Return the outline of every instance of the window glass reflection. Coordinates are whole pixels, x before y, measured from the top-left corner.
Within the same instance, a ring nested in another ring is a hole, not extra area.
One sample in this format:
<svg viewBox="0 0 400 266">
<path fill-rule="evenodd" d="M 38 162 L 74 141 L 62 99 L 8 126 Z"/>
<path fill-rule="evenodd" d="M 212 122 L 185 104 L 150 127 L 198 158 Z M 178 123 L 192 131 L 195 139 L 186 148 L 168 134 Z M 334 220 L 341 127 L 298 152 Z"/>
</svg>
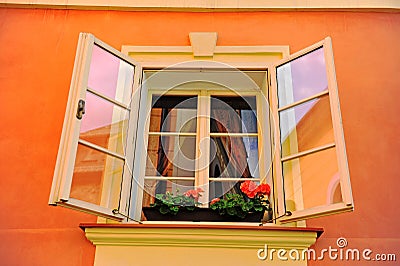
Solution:
<svg viewBox="0 0 400 266">
<path fill-rule="evenodd" d="M 195 163 L 195 157 L 196 137 L 186 136 L 149 136 L 147 153 L 146 176 L 157 176 L 194 177 Z"/>
<path fill-rule="evenodd" d="M 231 181 L 211 181 L 209 185 L 209 199 L 213 199 L 222 197 L 223 196 L 227 193 L 238 194 L 243 194 L 243 193 L 240 189 L 241 182 Z"/>
<path fill-rule="evenodd" d="M 212 137 L 210 143 L 210 157 L 209 176 L 212 177 L 246 178 L 259 178 L 258 151 L 258 141 L 257 137 L 237 137 L 227 136 L 225 137 Z"/>
<path fill-rule="evenodd" d="M 334 138 L 332 122 L 331 118 L 330 105 L 328 96 L 324 96 L 293 107 L 280 112 L 280 121 L 281 141 L 282 157 L 287 156 L 313 148 L 334 142 Z"/>
<path fill-rule="evenodd" d="M 211 114 L 210 125 L 211 133 L 257 133 L 256 105 L 256 97 L 220 97 L 212 96 L 211 99 Z"/>
<path fill-rule="evenodd" d="M 118 190 L 114 190 L 111 188 L 121 186 L 124 161 L 96 150 L 90 148 L 80 144 L 79 143 L 77 151 L 71 188 L 70 197 L 76 199 L 99 205 L 103 202 L 102 207 L 113 208 L 118 208 L 119 196 Z M 107 198 L 102 198 L 103 183 L 111 184 L 109 186 L 110 189 Z"/>
<path fill-rule="evenodd" d="M 324 54 L 324 50 L 322 47 L 318 49 L 277 67 L 277 74 L 278 96 L 279 107 L 283 107 L 290 104 L 314 95 L 328 89 L 328 85 L 325 60 Z"/>
<path fill-rule="evenodd" d="M 93 48 L 88 79 L 88 87 L 110 98 L 127 105 L 130 103 L 133 83 L 134 71 L 134 66 L 131 65 L 105 50 L 96 45 Z"/>
<path fill-rule="evenodd" d="M 150 132 L 196 132 L 197 120 L 197 96 L 153 96 L 151 113 L 150 120 Z"/>
<path fill-rule="evenodd" d="M 336 203 L 341 200 L 341 195 L 338 176 L 338 168 L 336 152 L 336 148 L 332 148 L 330 149 L 318 152 L 285 162 L 282 164 L 283 168 L 284 183 L 285 189 L 285 200 L 287 208 L 289 211 L 301 210 L 333 203 Z"/>
<path fill-rule="evenodd" d="M 86 94 L 85 105 L 85 113 L 83 116 L 80 129 L 80 138 L 119 154 L 123 155 L 126 142 L 128 123 L 128 111 L 89 92 Z"/>
</svg>

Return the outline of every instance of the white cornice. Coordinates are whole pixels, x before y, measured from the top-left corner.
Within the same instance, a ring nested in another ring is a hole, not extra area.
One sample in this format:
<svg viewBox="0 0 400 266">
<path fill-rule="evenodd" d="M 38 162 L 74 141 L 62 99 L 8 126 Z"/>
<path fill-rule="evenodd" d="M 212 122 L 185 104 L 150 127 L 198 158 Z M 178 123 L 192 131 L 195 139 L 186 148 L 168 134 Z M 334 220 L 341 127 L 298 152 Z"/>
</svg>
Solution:
<svg viewBox="0 0 400 266">
<path fill-rule="evenodd" d="M 321 10 L 326 11 L 385 11 L 398 12 L 400 9 L 400 1 L 396 0 L 328 0 L 324 1 L 318 0 L 240 0 L 236 1 L 226 0 L 210 0 L 206 1 L 202 0 L 154 0 L 150 1 L 136 0 L 41 0 L 4 0 L 0 2 L 0 7 L 39 8 L 76 9 L 103 10 L 121 10 L 152 11 L 175 11 L 198 12 L 205 12 L 210 11 L 214 12 L 235 11 L 317 11 Z"/>
</svg>

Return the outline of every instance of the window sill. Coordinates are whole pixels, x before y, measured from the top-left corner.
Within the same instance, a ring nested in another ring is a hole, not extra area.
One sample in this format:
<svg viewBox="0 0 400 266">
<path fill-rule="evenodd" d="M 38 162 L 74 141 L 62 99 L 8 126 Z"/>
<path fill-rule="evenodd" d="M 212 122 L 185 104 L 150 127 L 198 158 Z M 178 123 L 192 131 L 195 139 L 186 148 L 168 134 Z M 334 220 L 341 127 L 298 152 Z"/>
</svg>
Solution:
<svg viewBox="0 0 400 266">
<path fill-rule="evenodd" d="M 179 223 L 175 222 L 174 223 L 168 222 L 146 222 L 146 221 L 141 224 L 133 223 L 120 223 L 116 224 L 96 223 L 84 223 L 80 224 L 80 228 L 84 231 L 94 229 L 118 229 L 116 228 L 125 229 L 151 229 L 149 228 L 157 229 L 194 229 L 192 228 L 200 229 L 211 229 L 242 230 L 270 231 L 282 231 L 305 232 L 312 232 L 317 234 L 317 238 L 324 232 L 323 228 L 298 227 L 294 227 L 271 225 L 267 225 L 261 226 L 257 223 L 240 223 L 236 222 L 231 224 L 225 222 L 221 223 L 213 222 L 201 222 L 197 223 L 191 222 L 183 222 Z"/>
<path fill-rule="evenodd" d="M 226 225 L 201 223 L 197 224 L 184 223 L 180 224 L 148 223 L 144 224 L 81 224 L 80 226 L 85 232 L 86 238 L 96 246 L 95 265 L 129 265 L 133 263 L 137 265 L 154 265 L 158 264 L 168 265 L 167 261 L 171 260 L 171 265 L 183 265 L 201 254 L 201 265 L 218 265 L 214 263 L 220 260 L 225 266 L 228 261 L 235 265 L 244 265 L 266 263 L 257 257 L 257 251 L 267 246 L 276 250 L 283 249 L 287 250 L 296 249 L 301 251 L 310 247 L 323 232 L 323 228 L 306 228 L 275 226 L 259 226 L 255 224 Z M 306 261 L 301 260 L 292 265 L 306 265 Z M 277 265 L 282 261 L 275 259 Z M 224 248 L 222 253 L 220 248 Z M 205 252 L 209 255 L 204 256 Z"/>
</svg>

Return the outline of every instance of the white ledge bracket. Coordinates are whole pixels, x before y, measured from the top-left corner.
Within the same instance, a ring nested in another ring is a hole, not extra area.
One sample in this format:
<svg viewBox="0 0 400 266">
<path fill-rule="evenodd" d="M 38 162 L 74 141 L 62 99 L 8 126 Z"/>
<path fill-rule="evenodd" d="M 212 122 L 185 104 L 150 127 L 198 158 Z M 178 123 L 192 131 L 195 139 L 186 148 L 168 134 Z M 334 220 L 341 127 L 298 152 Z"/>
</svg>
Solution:
<svg viewBox="0 0 400 266">
<path fill-rule="evenodd" d="M 193 56 L 196 57 L 213 57 L 215 48 L 216 47 L 217 37 L 217 33 L 215 32 L 193 32 L 189 33 L 190 42 L 193 50 Z"/>
</svg>

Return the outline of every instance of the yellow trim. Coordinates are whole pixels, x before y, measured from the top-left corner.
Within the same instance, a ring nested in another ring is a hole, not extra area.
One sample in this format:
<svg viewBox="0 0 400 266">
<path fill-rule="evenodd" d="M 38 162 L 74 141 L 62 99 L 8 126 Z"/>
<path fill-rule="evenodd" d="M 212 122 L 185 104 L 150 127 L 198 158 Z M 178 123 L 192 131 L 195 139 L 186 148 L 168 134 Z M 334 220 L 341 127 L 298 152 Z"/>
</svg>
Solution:
<svg viewBox="0 0 400 266">
<path fill-rule="evenodd" d="M 298 246 L 306 248 L 315 243 L 317 236 L 317 232 L 299 231 L 295 229 L 286 231 L 277 229 L 259 230 L 230 229 L 228 228 L 214 229 L 202 228 L 197 228 L 145 228 L 141 227 L 137 228 L 131 227 L 121 228 L 103 227 L 85 228 L 85 234 L 88 240 L 92 242 L 95 246 L 102 245 L 147 246 L 163 246 L 186 247 L 204 247 L 223 248 L 256 249 L 262 247 L 267 243 L 271 246 L 288 247 Z"/>
<path fill-rule="evenodd" d="M 314 244 L 317 238 L 317 231 L 311 230 L 299 230 L 295 228 L 291 230 L 284 230 L 277 228 L 263 228 L 253 226 L 237 228 L 215 228 L 207 228 L 199 225 L 195 228 L 176 227 L 170 228 L 161 226 L 136 226 L 130 227 L 85 227 L 86 238 L 96 246 L 95 266 L 107 265 L 189 265 L 198 266 L 203 265 L 286 265 L 307 266 L 307 259 L 303 259 L 282 261 L 277 258 L 277 250 L 285 250 L 286 257 L 294 250 L 300 254 Z M 271 249 L 275 250 L 274 259 L 261 260 L 258 256 L 259 252 L 265 250 L 270 254 Z"/>
<path fill-rule="evenodd" d="M 288 45 L 278 45 L 274 46 L 216 46 L 212 55 L 206 59 L 221 62 L 233 67 L 240 69 L 265 69 L 270 65 L 289 56 L 290 54 Z M 171 67 L 173 65 L 188 61 L 199 59 L 199 57 L 195 57 L 192 46 L 137 46 L 123 45 L 121 51 L 123 53 L 133 58 L 145 68 L 150 69 L 159 69 Z M 215 67 L 213 63 L 207 64 L 205 60 L 202 64 L 203 68 L 210 68 Z"/>
<path fill-rule="evenodd" d="M 187 11 L 191 12 L 202 11 L 263 11 L 312 10 L 340 10 L 357 11 L 361 10 L 370 11 L 376 10 L 385 11 L 393 11 L 398 12 L 400 8 L 400 2 L 396 0 L 332 0 L 328 1 L 312 0 L 300 0 L 296 1 L 288 0 L 259 0 L 237 1 L 215 1 L 187 0 L 183 2 L 180 0 L 172 0 L 168 1 L 158 0 L 151 1 L 133 0 L 128 1 L 124 0 L 49 0 L 45 1 L 19 0 L 6 0 L 0 2 L 0 6 L 10 7 L 33 8 L 79 9 L 110 10 L 128 10 L 151 11 Z"/>
</svg>

